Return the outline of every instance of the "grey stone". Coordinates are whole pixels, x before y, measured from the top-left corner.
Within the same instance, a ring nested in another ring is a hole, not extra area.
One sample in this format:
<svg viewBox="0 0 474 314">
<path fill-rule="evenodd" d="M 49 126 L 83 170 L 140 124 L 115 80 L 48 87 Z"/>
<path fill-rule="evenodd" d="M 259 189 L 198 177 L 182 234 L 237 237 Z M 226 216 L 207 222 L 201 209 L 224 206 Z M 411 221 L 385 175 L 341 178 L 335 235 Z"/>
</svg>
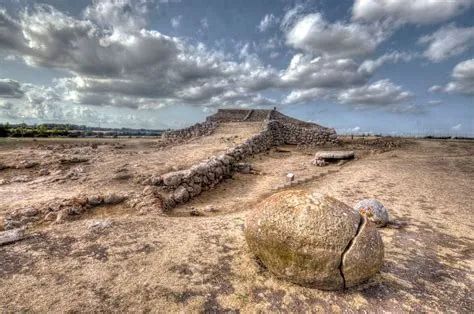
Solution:
<svg viewBox="0 0 474 314">
<path fill-rule="evenodd" d="M 355 205 L 354 209 L 364 216 L 378 227 L 382 227 L 386 225 L 389 221 L 389 217 L 387 209 L 383 205 L 383 204 L 378 201 L 374 199 L 363 199 Z"/>
<path fill-rule="evenodd" d="M 182 203 L 186 202 L 189 198 L 189 193 L 185 187 L 183 186 L 179 186 L 173 193 L 173 199 L 178 203 Z"/>
</svg>

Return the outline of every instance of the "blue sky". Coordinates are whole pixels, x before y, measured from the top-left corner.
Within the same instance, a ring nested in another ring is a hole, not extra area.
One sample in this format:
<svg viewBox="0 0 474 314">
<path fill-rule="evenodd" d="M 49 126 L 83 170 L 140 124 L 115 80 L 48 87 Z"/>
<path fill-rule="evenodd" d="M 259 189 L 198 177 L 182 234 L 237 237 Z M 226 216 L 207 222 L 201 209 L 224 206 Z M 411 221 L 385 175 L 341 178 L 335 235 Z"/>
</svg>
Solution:
<svg viewBox="0 0 474 314">
<path fill-rule="evenodd" d="M 47 1 L 13 0 L 0 2 L 0 122 L 53 122 L 136 128 L 178 128 L 203 120 L 205 116 L 223 107 L 276 108 L 287 114 L 335 128 L 341 133 L 427 134 L 474 135 L 474 0 L 434 1 L 430 0 L 280 1 L 225 1 L 157 0 Z"/>
</svg>

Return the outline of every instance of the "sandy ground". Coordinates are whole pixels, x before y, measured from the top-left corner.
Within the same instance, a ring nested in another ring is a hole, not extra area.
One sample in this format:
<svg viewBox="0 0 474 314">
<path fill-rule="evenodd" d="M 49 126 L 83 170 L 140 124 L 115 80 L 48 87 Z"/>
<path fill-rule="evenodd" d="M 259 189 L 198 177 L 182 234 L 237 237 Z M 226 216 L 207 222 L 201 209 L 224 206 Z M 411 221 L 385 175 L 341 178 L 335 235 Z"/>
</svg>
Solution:
<svg viewBox="0 0 474 314">
<path fill-rule="evenodd" d="M 333 165 L 321 168 L 310 165 L 312 154 L 317 150 L 301 151 L 288 147 L 289 152 L 271 151 L 248 159 L 260 174 L 237 174 L 211 191 L 207 191 L 191 202 L 177 208 L 167 216 L 153 214 L 142 216 L 121 205 L 98 208 L 76 220 L 59 225 L 43 226 L 34 229 L 30 237 L 20 242 L 0 247 L 0 309 L 4 311 L 62 312 L 72 311 L 168 312 L 291 312 L 392 311 L 455 312 L 472 313 L 474 308 L 474 220 L 472 216 L 474 197 L 472 191 L 474 180 L 474 143 L 463 141 L 415 141 L 383 153 L 373 147 L 355 146 L 358 159 L 343 165 Z M 344 291 L 328 292 L 298 286 L 275 278 L 254 259 L 248 250 L 243 235 L 246 211 L 282 184 L 288 171 L 307 181 L 287 189 L 308 189 L 329 194 L 351 205 L 366 197 L 375 197 L 386 205 L 395 224 L 380 230 L 385 246 L 385 262 L 380 274 L 358 287 Z M 136 140 L 125 140 L 125 151 L 149 151 L 149 154 L 112 154 L 103 156 L 104 163 L 110 161 L 110 168 L 99 162 L 89 162 L 87 174 L 103 169 L 104 177 L 89 175 L 105 185 L 113 165 L 138 163 L 144 173 L 161 162 L 166 164 L 155 170 L 187 164 L 176 159 L 168 150 L 158 150 L 152 142 L 143 141 L 139 149 Z M 232 137 L 250 133 L 255 126 L 246 126 L 237 131 L 234 126 L 225 131 L 226 127 L 212 136 L 171 148 L 176 152 L 185 153 L 189 161 L 198 160 L 232 145 Z M 35 188 L 27 182 L 14 184 L 19 190 L 12 190 L 10 184 L 0 186 L 1 206 L 7 210 L 14 203 L 31 202 L 47 189 L 50 194 L 68 195 L 69 184 L 79 189 L 86 183 L 66 181 L 57 185 Z M 18 150 L 39 155 L 42 150 L 4 146 L 0 156 L 2 162 Z M 113 189 L 130 188 L 130 180 L 119 184 L 112 184 Z M 192 207 L 198 209 L 204 216 L 188 216 Z M 0 171 L 1 177 L 13 170 Z M 205 211 L 210 205 L 218 211 Z"/>
</svg>

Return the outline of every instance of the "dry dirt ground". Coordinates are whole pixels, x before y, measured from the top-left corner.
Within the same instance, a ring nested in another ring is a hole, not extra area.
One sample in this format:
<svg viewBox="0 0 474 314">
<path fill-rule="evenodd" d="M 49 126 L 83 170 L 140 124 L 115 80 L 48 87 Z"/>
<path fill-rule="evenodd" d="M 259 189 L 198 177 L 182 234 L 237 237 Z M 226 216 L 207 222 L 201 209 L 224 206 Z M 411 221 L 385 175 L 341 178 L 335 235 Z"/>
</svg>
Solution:
<svg viewBox="0 0 474 314">
<path fill-rule="evenodd" d="M 156 213 L 140 215 L 123 205 L 96 208 L 74 220 L 59 224 L 31 226 L 27 239 L 0 247 L 0 310 L 42 312 L 96 311 L 145 312 L 295 312 L 388 311 L 457 312 L 472 313 L 474 309 L 474 219 L 472 215 L 474 207 L 474 143 L 467 141 L 404 140 L 390 148 L 370 144 L 363 139 L 345 139 L 342 149 L 355 149 L 357 159 L 346 164 L 316 167 L 309 164 L 316 149 L 298 150 L 289 146 L 280 151 L 275 149 L 248 159 L 256 170 L 256 174 L 236 174 L 215 188 L 176 208 L 167 215 Z M 246 212 L 265 197 L 280 189 L 308 189 L 329 194 L 352 206 L 365 197 L 375 197 L 389 209 L 393 223 L 380 230 L 385 246 L 385 262 L 380 273 L 361 286 L 344 291 L 328 292 L 298 286 L 275 278 L 252 257 L 246 245 L 243 233 Z M 0 143 L 0 163 L 11 167 L 0 171 L 0 217 L 13 208 L 53 198 L 65 198 L 94 191 L 137 191 L 144 188 L 133 179 L 146 173 L 159 173 L 182 168 L 243 141 L 258 129 L 259 124 L 224 124 L 211 136 L 192 140 L 181 145 L 163 147 L 154 139 L 38 141 L 23 140 Z M 298 185 L 285 185 L 287 172 L 294 172 Z M 191 209 L 197 210 L 202 216 L 190 216 Z M 97 149 L 91 147 L 92 142 L 100 144 Z"/>
</svg>

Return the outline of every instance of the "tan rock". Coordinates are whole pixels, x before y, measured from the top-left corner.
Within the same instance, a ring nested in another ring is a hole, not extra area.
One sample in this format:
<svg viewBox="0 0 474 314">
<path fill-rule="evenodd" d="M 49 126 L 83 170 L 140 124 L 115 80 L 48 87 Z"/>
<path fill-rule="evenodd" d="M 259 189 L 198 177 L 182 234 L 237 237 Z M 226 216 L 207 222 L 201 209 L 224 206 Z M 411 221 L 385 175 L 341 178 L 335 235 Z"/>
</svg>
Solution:
<svg viewBox="0 0 474 314">
<path fill-rule="evenodd" d="M 247 215 L 245 233 L 247 242 L 251 250 L 271 272 L 292 282 L 304 285 L 327 290 L 342 289 L 345 285 L 339 269 L 342 255 L 348 244 L 355 236 L 361 219 L 360 215 L 343 203 L 333 198 L 317 193 L 312 193 L 305 191 L 284 191 L 271 196 L 259 204 Z"/>
<path fill-rule="evenodd" d="M 345 283 L 346 287 L 352 287 L 366 280 L 378 272 L 383 265 L 384 249 L 382 240 L 376 229 L 375 225 L 364 217 L 363 218 L 363 222 L 358 233 L 345 253 L 343 258 L 342 271 L 344 275 Z"/>
<path fill-rule="evenodd" d="M 284 191 L 271 196 L 256 206 L 247 216 L 246 221 L 245 236 L 250 249 L 272 273 L 279 277 L 295 283 L 325 290 L 342 289 L 346 286 L 352 286 L 370 277 L 380 269 L 383 256 L 383 244 L 375 228 L 363 224 L 359 231 L 359 226 L 364 220 L 360 215 L 345 204 L 333 198 L 321 194 L 301 191 Z M 346 262 L 342 268 L 342 260 L 347 251 L 351 254 L 344 258 Z M 348 284 L 345 283 L 344 269 L 348 272 Z"/>
</svg>

